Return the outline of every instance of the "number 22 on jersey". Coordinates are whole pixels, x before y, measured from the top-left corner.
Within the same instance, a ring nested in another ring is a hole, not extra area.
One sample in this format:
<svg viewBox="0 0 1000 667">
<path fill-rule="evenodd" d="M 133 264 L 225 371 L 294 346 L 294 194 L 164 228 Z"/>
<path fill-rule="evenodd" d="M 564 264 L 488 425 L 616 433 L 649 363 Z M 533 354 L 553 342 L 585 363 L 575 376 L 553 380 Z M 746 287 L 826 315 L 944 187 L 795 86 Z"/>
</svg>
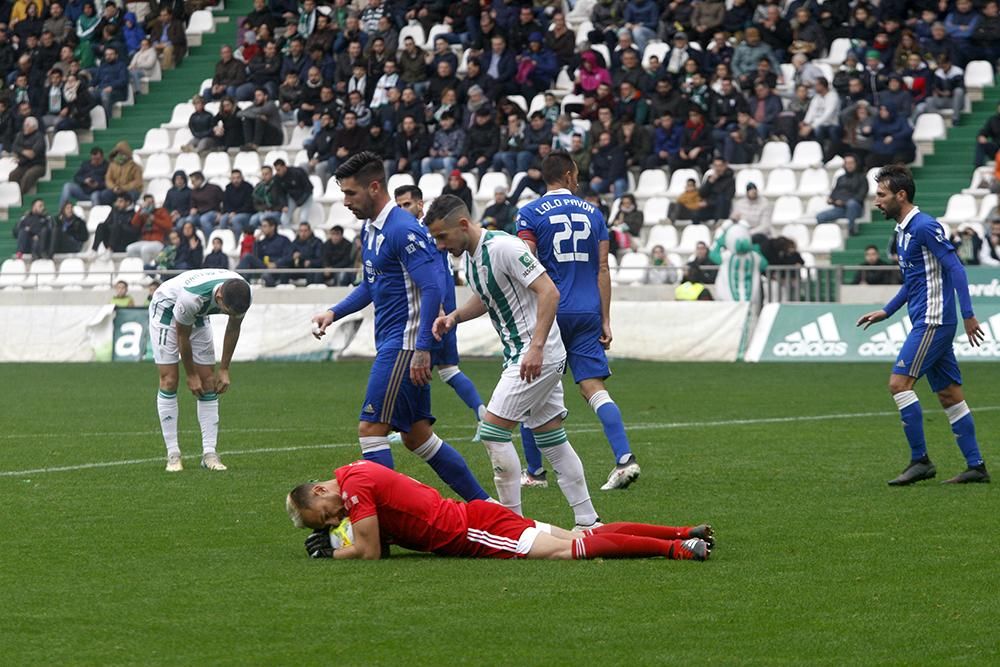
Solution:
<svg viewBox="0 0 1000 667">
<path fill-rule="evenodd" d="M 553 235 L 553 256 L 557 262 L 589 262 L 589 252 L 577 250 L 580 243 L 590 237 L 591 231 L 589 218 L 585 214 L 573 213 L 568 215 L 562 214 L 554 214 L 548 217 L 549 224 L 564 226 L 562 230 Z M 573 230 L 573 223 L 583 223 L 582 229 Z M 564 246 L 564 241 L 570 241 L 568 251 Z"/>
</svg>

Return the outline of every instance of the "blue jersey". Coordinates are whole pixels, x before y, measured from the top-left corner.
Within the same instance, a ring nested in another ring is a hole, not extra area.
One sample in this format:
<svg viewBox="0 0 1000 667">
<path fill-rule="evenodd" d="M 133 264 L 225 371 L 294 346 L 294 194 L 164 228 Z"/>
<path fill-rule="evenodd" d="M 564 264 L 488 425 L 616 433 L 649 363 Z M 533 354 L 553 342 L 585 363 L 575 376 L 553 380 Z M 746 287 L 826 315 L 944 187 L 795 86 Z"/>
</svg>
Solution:
<svg viewBox="0 0 1000 667">
<path fill-rule="evenodd" d="M 440 251 L 441 261 L 443 268 L 442 303 L 445 313 L 450 313 L 457 308 L 456 289 L 454 274 L 450 260 L 450 254 L 446 251 Z"/>
<path fill-rule="evenodd" d="M 600 241 L 608 241 L 608 229 L 603 216 L 597 208 L 564 189 L 552 191 L 520 209 L 517 221 L 518 236 L 535 243 L 538 257 L 560 291 L 559 313 L 601 313 L 601 302 L 598 282 Z"/>
<path fill-rule="evenodd" d="M 934 325 L 956 325 L 955 285 L 949 273 L 943 269 L 941 260 L 955 249 L 948 239 L 946 231 L 936 219 L 914 207 L 904 220 L 896 226 L 898 258 L 907 294 L 908 314 L 914 326 L 921 324 Z"/>
<path fill-rule="evenodd" d="M 364 281 L 375 309 L 375 348 L 412 350 L 417 348 L 421 309 L 421 293 L 410 277 L 411 273 L 426 264 L 433 263 L 436 270 L 440 259 L 436 246 L 428 231 L 412 214 L 390 202 L 374 220 L 366 222 L 362 230 L 362 261 Z M 430 349 L 431 341 L 427 341 L 419 349 Z"/>
</svg>

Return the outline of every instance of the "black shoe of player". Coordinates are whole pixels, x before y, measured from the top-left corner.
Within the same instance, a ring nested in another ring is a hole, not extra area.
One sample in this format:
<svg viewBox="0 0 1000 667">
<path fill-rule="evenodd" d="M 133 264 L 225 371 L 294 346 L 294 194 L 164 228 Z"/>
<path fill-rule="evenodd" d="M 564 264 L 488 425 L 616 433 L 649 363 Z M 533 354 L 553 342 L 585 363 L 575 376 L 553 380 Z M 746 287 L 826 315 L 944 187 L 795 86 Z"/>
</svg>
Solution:
<svg viewBox="0 0 1000 667">
<path fill-rule="evenodd" d="M 956 476 L 945 481 L 942 483 L 949 484 L 989 483 L 991 479 L 989 474 L 984 464 L 976 466 L 971 466 L 961 473 Z"/>
<path fill-rule="evenodd" d="M 932 479 L 936 476 L 936 469 L 933 463 L 929 459 L 925 458 L 917 461 L 912 461 L 902 473 L 894 479 L 887 482 L 891 486 L 903 486 L 910 485 L 916 482 L 925 480 Z"/>
</svg>

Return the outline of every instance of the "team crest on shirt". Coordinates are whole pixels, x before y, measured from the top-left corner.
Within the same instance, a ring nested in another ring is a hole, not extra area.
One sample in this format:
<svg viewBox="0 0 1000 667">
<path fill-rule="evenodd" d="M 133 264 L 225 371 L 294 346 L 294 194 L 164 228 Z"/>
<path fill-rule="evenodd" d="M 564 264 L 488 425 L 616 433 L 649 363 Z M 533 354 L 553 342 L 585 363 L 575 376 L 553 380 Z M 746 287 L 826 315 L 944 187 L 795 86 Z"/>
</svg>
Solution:
<svg viewBox="0 0 1000 667">
<path fill-rule="evenodd" d="M 375 238 L 375 252 L 377 256 L 380 252 L 381 245 L 384 243 L 385 237 L 380 235 Z"/>
<path fill-rule="evenodd" d="M 902 246 L 904 250 L 908 250 L 908 246 L 911 240 L 912 236 L 910 233 L 905 233 L 903 239 L 903 241 Z"/>
</svg>

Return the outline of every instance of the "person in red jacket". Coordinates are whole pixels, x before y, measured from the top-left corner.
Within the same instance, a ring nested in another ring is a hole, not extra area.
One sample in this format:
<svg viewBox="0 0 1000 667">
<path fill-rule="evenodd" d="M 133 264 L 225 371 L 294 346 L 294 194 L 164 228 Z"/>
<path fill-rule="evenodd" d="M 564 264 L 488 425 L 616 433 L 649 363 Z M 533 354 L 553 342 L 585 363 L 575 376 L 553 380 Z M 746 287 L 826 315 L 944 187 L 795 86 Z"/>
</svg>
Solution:
<svg viewBox="0 0 1000 667">
<path fill-rule="evenodd" d="M 163 207 L 156 208 L 154 198 L 150 193 L 143 196 L 141 205 L 132 218 L 131 224 L 140 233 L 140 240 L 133 242 L 126 247 L 126 255 L 141 257 L 144 265 L 152 263 L 159 252 L 163 250 L 165 241 L 173 226 L 169 212 Z"/>
<path fill-rule="evenodd" d="M 387 555 L 389 542 L 411 550 L 453 557 L 482 558 L 521 558 L 559 560 L 603 558 L 641 558 L 662 557 L 681 560 L 707 560 L 715 543 L 711 525 L 675 527 L 623 522 L 604 525 L 576 533 L 519 515 L 496 502 L 476 500 L 467 503 L 442 497 L 437 490 L 373 461 L 360 460 L 335 469 L 333 478 L 324 482 L 311 482 L 299 485 L 286 497 L 286 509 L 295 527 L 315 529 L 306 542 L 307 553 L 314 558 L 357 559 L 379 559 Z M 346 519 L 350 519 L 351 544 L 333 549 L 329 533 Z"/>
</svg>

